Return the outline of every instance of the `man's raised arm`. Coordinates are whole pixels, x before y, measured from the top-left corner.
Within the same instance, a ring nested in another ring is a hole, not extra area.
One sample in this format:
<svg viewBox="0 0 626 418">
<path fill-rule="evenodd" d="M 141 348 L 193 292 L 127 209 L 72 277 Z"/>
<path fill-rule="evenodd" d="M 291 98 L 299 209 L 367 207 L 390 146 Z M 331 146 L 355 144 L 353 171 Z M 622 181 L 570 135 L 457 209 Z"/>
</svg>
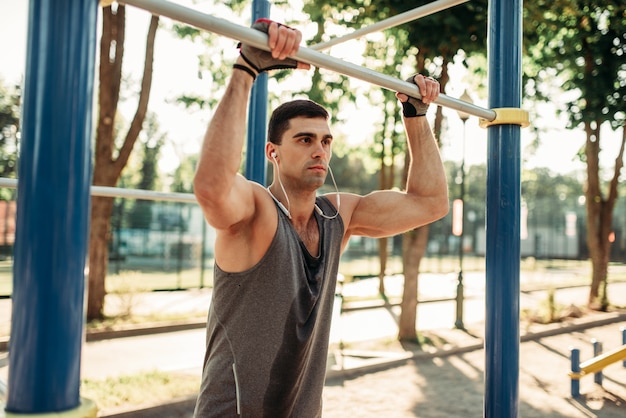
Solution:
<svg viewBox="0 0 626 418">
<path fill-rule="evenodd" d="M 425 116 L 430 103 L 439 96 L 439 83 L 432 79 L 416 75 L 407 80 L 418 85 L 422 99 L 417 99 L 398 92 L 397 97 L 402 102 L 404 127 L 407 135 L 408 150 L 410 158 L 405 192 L 384 190 L 374 192 L 362 197 L 345 197 L 346 203 L 352 203 L 353 208 L 346 237 L 353 235 L 361 235 L 373 237 L 380 237 L 396 235 L 432 222 L 446 215 L 449 209 L 446 178 L 438 147 L 428 121 Z"/>
<path fill-rule="evenodd" d="M 247 111 L 251 87 L 258 73 L 274 68 L 306 68 L 307 66 L 285 58 L 297 52 L 301 38 L 301 32 L 267 20 L 259 20 L 252 27 L 267 33 L 271 54 L 245 45 L 241 46 L 241 53 L 233 67 L 233 72 L 223 96 L 212 118 L 205 135 L 194 180 L 194 192 L 202 208 L 209 223 L 217 229 L 226 229 L 252 216 L 255 208 L 251 184 L 238 173 L 241 162 L 247 119 Z"/>
</svg>

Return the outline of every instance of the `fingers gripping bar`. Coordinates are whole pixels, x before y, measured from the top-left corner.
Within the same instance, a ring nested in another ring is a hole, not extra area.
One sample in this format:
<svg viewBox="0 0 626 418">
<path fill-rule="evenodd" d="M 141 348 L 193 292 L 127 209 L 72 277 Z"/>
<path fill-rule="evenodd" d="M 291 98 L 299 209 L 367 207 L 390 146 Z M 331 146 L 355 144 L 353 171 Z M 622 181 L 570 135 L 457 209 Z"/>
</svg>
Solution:
<svg viewBox="0 0 626 418">
<path fill-rule="evenodd" d="M 201 13 L 195 10 L 163 0 L 117 0 L 121 3 L 133 6 L 161 16 L 165 16 L 207 31 L 243 42 L 257 48 L 269 51 L 267 35 L 254 29 L 235 24 L 224 19 Z M 414 97 L 420 98 L 419 90 L 416 85 L 345 61 L 306 47 L 300 47 L 298 53 L 293 58 L 299 61 L 332 71 Z M 491 121 L 496 120 L 496 112 L 441 94 L 433 103 Z"/>
</svg>

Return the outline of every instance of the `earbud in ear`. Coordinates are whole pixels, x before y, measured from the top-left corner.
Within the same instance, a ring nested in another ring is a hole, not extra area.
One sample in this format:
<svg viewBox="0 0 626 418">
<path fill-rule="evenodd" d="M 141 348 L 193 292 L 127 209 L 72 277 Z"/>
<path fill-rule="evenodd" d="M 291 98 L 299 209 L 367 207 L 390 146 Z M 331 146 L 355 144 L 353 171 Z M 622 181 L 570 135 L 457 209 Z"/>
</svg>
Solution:
<svg viewBox="0 0 626 418">
<path fill-rule="evenodd" d="M 272 151 L 270 155 L 272 158 L 276 158 L 276 156 L 277 156 L 275 151 Z"/>
</svg>

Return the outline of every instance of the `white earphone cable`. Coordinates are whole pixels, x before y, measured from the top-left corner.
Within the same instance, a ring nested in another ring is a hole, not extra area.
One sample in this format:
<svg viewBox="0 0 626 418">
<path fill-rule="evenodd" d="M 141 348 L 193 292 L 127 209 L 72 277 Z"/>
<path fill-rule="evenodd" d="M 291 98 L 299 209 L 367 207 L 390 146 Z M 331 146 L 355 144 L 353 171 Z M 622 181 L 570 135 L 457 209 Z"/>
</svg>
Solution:
<svg viewBox="0 0 626 418">
<path fill-rule="evenodd" d="M 315 207 L 318 213 L 319 214 L 323 217 L 327 219 L 331 220 L 337 217 L 339 213 L 341 203 L 340 196 L 332 170 L 328 165 L 328 170 L 330 174 L 331 178 L 331 179 L 336 190 L 337 208 L 336 212 L 333 216 L 329 216 L 325 215 L 319 206 L 315 205 Z"/>
<path fill-rule="evenodd" d="M 290 219 L 292 218 L 290 212 L 290 202 L 288 196 L 284 187 L 281 180 L 279 171 L 278 164 L 275 153 L 273 152 L 270 154 L 274 161 L 274 165 L 276 170 L 276 176 L 278 180 L 279 185 L 284 195 L 287 202 L 287 207 L 284 206 L 273 194 L 267 187 L 267 189 L 271 196 L 283 211 L 288 217 Z M 316 212 L 321 216 L 327 219 L 331 220 L 337 217 L 340 211 L 340 204 L 341 204 L 339 191 L 333 174 L 332 169 L 328 165 L 328 170 L 330 174 L 333 184 L 336 190 L 337 204 L 337 208 L 336 212 L 333 216 L 329 216 L 325 215 L 320 207 L 316 203 L 315 206 Z"/>
</svg>

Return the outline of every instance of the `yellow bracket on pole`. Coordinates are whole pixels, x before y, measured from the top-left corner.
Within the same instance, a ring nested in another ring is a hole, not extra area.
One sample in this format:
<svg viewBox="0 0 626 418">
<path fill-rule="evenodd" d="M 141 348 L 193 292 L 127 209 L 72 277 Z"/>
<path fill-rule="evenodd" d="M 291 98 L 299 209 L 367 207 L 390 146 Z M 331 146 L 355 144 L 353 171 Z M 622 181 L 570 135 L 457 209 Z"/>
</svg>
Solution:
<svg viewBox="0 0 626 418">
<path fill-rule="evenodd" d="M 479 119 L 479 127 L 486 128 L 493 125 L 514 124 L 519 125 L 524 128 L 530 125 L 529 116 L 528 112 L 518 108 L 498 108 L 492 109 L 496 114 L 496 118 L 492 121 L 482 118 Z"/>
<path fill-rule="evenodd" d="M 100 0 L 100 7 L 107 7 L 111 5 L 115 0 Z"/>
</svg>

